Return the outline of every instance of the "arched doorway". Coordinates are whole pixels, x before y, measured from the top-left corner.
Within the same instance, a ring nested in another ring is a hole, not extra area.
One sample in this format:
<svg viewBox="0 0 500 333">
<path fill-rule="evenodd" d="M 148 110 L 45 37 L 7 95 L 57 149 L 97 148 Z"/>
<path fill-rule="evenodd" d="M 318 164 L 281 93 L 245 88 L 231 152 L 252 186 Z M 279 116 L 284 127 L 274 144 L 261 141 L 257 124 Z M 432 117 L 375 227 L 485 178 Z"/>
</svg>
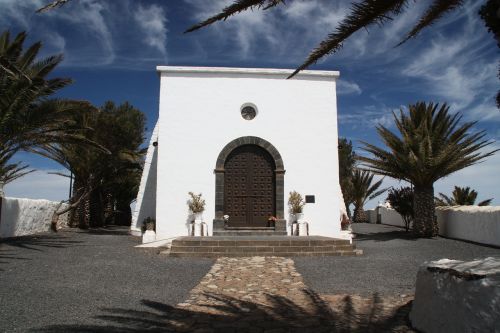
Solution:
<svg viewBox="0 0 500 333">
<path fill-rule="evenodd" d="M 275 174 L 274 175 L 275 163 L 270 154 L 264 149 L 256 145 L 243 145 L 233 150 L 228 157 L 224 166 L 225 171 L 224 176 L 224 214 L 229 215 L 228 227 L 263 227 L 267 226 L 268 217 L 276 215 Z"/>
<path fill-rule="evenodd" d="M 220 230 L 226 227 L 252 228 L 266 226 L 269 215 L 275 216 L 278 220 L 277 227 L 285 228 L 284 213 L 284 176 L 285 172 L 282 158 L 277 150 L 272 144 L 265 140 L 257 137 L 248 136 L 236 139 L 227 144 L 218 156 L 216 167 L 214 171 L 216 179 L 215 198 L 215 209 L 214 230 Z M 224 225 L 223 215 L 230 215 L 228 225 Z"/>
</svg>

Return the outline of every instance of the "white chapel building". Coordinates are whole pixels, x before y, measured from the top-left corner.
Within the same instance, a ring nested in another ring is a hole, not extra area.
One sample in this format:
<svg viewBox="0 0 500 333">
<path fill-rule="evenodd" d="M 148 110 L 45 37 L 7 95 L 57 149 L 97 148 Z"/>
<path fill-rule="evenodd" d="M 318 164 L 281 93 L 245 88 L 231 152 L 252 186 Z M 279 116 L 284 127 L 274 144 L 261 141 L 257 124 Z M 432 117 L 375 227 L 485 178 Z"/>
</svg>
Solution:
<svg viewBox="0 0 500 333">
<path fill-rule="evenodd" d="M 290 191 L 297 191 L 307 198 L 303 219 L 309 223 L 309 235 L 342 238 L 340 210 L 344 208 L 339 182 L 336 80 L 340 77 L 338 71 L 303 71 L 290 79 L 286 79 L 294 70 L 283 69 L 188 67 L 159 66 L 160 86 L 159 117 L 150 141 L 139 192 L 132 220 L 131 234 L 141 235 L 142 221 L 147 217 L 156 218 L 156 240 L 169 239 L 188 235 L 192 218 L 187 204 L 188 192 L 201 193 L 206 202 L 203 218 L 208 227 L 208 235 L 221 235 L 226 230 L 253 230 L 266 225 L 269 215 L 277 218 L 275 229 L 276 234 L 290 234 L 290 223 L 294 221 L 287 204 Z"/>
</svg>

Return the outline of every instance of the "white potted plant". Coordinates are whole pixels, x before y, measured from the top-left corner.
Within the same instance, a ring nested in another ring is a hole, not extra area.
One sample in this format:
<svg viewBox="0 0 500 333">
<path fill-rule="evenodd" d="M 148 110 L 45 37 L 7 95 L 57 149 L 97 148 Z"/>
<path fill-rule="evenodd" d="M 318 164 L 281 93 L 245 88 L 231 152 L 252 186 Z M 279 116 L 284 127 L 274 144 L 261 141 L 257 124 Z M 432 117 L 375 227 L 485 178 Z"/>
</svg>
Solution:
<svg viewBox="0 0 500 333">
<path fill-rule="evenodd" d="M 288 203 L 290 211 L 294 215 L 296 223 L 292 225 L 292 235 L 296 235 L 298 233 L 299 236 L 308 235 L 308 227 L 307 223 L 303 221 L 303 209 L 305 205 L 305 202 L 301 194 L 296 191 L 290 192 Z"/>
<path fill-rule="evenodd" d="M 143 220 L 142 228 L 143 232 L 143 236 L 142 237 L 143 243 L 147 243 L 154 242 L 156 239 L 155 226 L 155 219 L 151 218 L 152 217 L 148 217 Z"/>
<path fill-rule="evenodd" d="M 188 201 L 188 206 L 191 212 L 194 216 L 194 236 L 202 236 L 203 213 L 205 206 L 205 201 L 202 197 L 202 193 L 196 194 L 192 192 L 189 192 L 190 199 Z"/>
<path fill-rule="evenodd" d="M 296 222 L 301 222 L 303 219 L 303 209 L 305 205 L 305 202 L 301 194 L 296 191 L 291 191 L 290 194 L 288 202 L 289 207 L 291 212 L 294 216 Z"/>
</svg>

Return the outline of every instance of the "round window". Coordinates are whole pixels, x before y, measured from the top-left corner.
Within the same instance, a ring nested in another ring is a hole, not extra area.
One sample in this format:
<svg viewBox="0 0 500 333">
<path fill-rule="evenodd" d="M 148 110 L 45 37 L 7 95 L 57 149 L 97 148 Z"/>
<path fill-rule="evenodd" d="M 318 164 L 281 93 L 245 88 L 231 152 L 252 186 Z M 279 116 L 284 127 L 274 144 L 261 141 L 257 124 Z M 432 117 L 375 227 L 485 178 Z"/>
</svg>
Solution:
<svg viewBox="0 0 500 333">
<path fill-rule="evenodd" d="M 244 106 L 241 110 L 241 114 L 244 119 L 246 120 L 250 120 L 254 119 L 257 113 L 255 107 L 251 106 Z"/>
</svg>

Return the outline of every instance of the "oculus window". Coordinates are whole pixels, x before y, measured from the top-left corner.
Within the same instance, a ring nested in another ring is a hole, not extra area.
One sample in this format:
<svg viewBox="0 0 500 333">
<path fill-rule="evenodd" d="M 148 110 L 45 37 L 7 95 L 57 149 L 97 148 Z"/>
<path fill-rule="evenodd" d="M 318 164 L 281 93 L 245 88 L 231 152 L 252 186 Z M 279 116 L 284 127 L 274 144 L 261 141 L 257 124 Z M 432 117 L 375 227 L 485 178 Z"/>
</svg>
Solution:
<svg viewBox="0 0 500 333">
<path fill-rule="evenodd" d="M 255 118 L 257 114 L 257 111 L 255 107 L 251 105 L 244 105 L 241 109 L 241 116 L 246 120 L 251 120 Z"/>
</svg>

